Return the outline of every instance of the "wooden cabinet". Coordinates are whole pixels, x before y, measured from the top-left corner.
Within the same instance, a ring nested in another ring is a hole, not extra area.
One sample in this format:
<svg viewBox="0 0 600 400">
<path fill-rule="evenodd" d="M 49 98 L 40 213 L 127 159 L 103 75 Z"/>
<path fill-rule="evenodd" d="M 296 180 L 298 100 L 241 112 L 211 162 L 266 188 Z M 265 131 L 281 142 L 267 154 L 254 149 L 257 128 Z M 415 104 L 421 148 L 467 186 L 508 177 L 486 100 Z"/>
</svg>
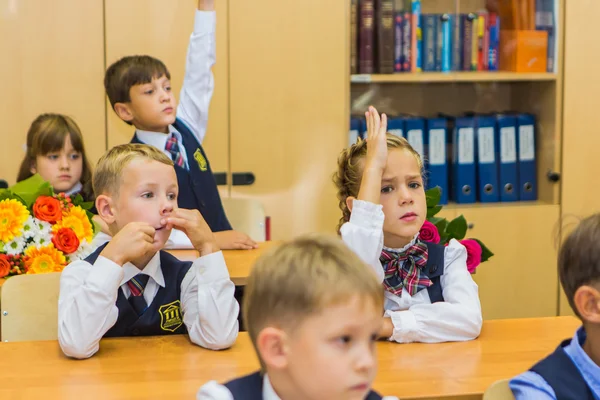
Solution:
<svg viewBox="0 0 600 400">
<path fill-rule="evenodd" d="M 489 261 L 480 265 L 473 277 L 478 285 L 484 319 L 555 316 L 557 312 L 557 298 L 558 294 L 556 260 L 556 253 L 559 236 L 558 225 L 559 205 L 524 204 L 514 205 L 459 207 L 454 208 L 457 215 L 463 214 L 472 227 L 467 232 L 467 237 L 475 237 L 483 241 L 495 254 Z"/>
<path fill-rule="evenodd" d="M 231 2 L 229 17 L 231 152 L 231 172 L 252 172 L 257 179 L 252 186 L 232 186 L 232 197 L 245 196 L 258 199 L 263 203 L 271 221 L 272 239 L 289 239 L 299 234 L 314 231 L 334 232 L 340 214 L 331 177 L 336 167 L 337 156 L 346 142 L 348 126 L 348 8 L 344 1 L 324 6 L 323 0 L 308 0 L 291 3 L 279 0 L 264 0 L 259 2 L 239 1 Z"/>
<path fill-rule="evenodd" d="M 84 135 L 86 149 L 91 163 L 95 163 L 105 150 L 105 126 L 102 79 L 103 75 L 103 22 L 102 1 L 57 0 L 52 2 L 10 1 L 0 1 L 0 52 L 3 56 L 0 65 L 0 74 L 3 78 L 4 94 L 0 98 L 0 120 L 2 124 L 2 156 L 0 160 L 0 178 L 14 185 L 20 164 L 25 154 L 26 133 L 32 121 L 41 113 L 61 113 L 73 117 Z"/>
</svg>

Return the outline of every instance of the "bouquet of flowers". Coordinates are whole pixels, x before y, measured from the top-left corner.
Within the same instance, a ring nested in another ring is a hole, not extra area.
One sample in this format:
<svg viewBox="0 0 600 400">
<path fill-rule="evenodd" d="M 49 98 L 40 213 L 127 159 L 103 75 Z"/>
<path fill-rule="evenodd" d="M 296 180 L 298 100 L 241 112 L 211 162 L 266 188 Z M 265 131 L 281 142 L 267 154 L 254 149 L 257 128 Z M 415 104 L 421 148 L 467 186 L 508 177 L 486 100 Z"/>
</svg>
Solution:
<svg viewBox="0 0 600 400">
<path fill-rule="evenodd" d="M 69 262 L 87 257 L 92 250 L 91 245 L 95 230 L 92 215 L 89 211 L 93 203 L 85 203 L 79 194 L 72 198 L 61 193 L 55 194 L 49 184 L 38 175 L 34 176 L 8 189 L 0 190 L 0 278 L 16 275 L 55 272 L 60 272 Z"/>
<path fill-rule="evenodd" d="M 420 238 L 426 242 L 439 243 L 445 245 L 452 239 L 458 240 L 467 249 L 467 267 L 469 272 L 473 273 L 482 261 L 484 262 L 494 255 L 480 240 L 472 238 L 465 239 L 468 225 L 466 220 L 462 214 L 451 221 L 443 218 L 435 216 L 442 210 L 442 206 L 438 204 L 441 198 L 441 190 L 438 186 L 426 191 L 427 211 L 427 217 L 425 222 L 420 231 Z"/>
</svg>

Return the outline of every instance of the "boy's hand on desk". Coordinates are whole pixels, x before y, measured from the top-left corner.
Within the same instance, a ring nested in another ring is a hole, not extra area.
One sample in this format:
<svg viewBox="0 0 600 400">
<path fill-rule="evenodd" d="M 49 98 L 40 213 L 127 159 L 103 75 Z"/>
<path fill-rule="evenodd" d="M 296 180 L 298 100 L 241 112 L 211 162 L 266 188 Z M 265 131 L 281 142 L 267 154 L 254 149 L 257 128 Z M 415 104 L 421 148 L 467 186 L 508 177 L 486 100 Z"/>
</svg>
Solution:
<svg viewBox="0 0 600 400">
<path fill-rule="evenodd" d="M 112 261 L 121 266 L 148 253 L 158 251 L 161 247 L 154 241 L 155 229 L 151 225 L 143 222 L 131 222 L 118 232 L 108 243 L 100 255 Z"/>
<path fill-rule="evenodd" d="M 252 240 L 249 236 L 241 232 L 230 230 L 228 231 L 215 232 L 214 234 L 218 244 L 221 249 L 241 249 L 248 250 L 258 248 L 258 246 L 256 242 Z"/>
<path fill-rule="evenodd" d="M 195 249 L 199 252 L 201 256 L 216 252 L 220 250 L 212 231 L 198 210 L 191 210 L 179 208 L 172 212 L 170 216 L 165 219 L 168 229 L 176 228 L 182 231 L 187 235 Z"/>
</svg>

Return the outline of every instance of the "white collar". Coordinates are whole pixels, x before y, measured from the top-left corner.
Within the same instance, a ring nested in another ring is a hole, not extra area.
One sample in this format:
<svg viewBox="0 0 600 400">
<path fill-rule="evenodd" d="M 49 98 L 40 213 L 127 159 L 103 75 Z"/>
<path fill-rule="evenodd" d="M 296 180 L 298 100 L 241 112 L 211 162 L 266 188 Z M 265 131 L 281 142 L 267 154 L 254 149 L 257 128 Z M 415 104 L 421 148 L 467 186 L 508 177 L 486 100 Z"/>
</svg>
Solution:
<svg viewBox="0 0 600 400">
<path fill-rule="evenodd" d="M 267 374 L 265 374 L 263 378 L 263 391 L 262 389 L 263 400 L 281 400 L 274 390 L 271 384 Z"/>
<path fill-rule="evenodd" d="M 175 135 L 180 144 L 182 141 L 182 137 L 180 133 L 171 125 L 168 126 L 169 134 L 158 132 L 147 131 L 141 130 L 136 130 L 136 134 L 141 141 L 146 144 L 151 145 L 159 149 L 164 150 L 166 146 L 166 143 L 171 134 Z"/>
<path fill-rule="evenodd" d="M 419 233 L 418 232 L 408 244 L 401 248 L 391 248 L 384 246 L 383 247 L 384 250 L 389 252 L 400 253 L 404 252 L 413 245 L 414 245 L 418 237 Z"/>
<path fill-rule="evenodd" d="M 70 195 L 76 194 L 80 192 L 82 188 L 82 186 L 81 182 L 77 182 L 69 191 L 65 192 L 65 195 L 72 196 Z"/>
<path fill-rule="evenodd" d="M 120 285 L 124 284 L 130 280 L 135 276 L 141 273 L 147 275 L 151 278 L 160 286 L 164 288 L 165 286 L 164 276 L 160 267 L 160 252 L 156 252 L 156 253 L 143 269 L 142 271 L 130 262 L 125 263 L 123 266 L 124 275 Z"/>
</svg>

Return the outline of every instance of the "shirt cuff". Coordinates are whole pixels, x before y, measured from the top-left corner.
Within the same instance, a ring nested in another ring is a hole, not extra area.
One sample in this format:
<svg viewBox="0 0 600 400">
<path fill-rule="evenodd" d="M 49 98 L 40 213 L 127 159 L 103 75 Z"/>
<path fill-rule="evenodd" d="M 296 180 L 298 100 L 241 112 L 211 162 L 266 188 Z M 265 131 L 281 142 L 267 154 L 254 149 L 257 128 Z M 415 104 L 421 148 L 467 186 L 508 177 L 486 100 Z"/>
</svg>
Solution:
<svg viewBox="0 0 600 400">
<path fill-rule="evenodd" d="M 216 252 L 200 257 L 194 261 L 192 267 L 196 270 L 199 280 L 204 283 L 209 283 L 221 280 L 230 280 L 229 274 L 222 251 Z"/>
<path fill-rule="evenodd" d="M 366 201 L 354 199 L 350 219 L 351 224 L 362 228 L 378 230 L 382 229 L 384 218 L 381 204 L 376 204 Z"/>
<path fill-rule="evenodd" d="M 203 11 L 197 10 L 195 16 L 194 28 L 193 35 L 203 35 L 207 34 L 214 33 L 216 28 L 216 11 Z"/>
<path fill-rule="evenodd" d="M 387 310 L 384 315 L 386 317 L 390 317 L 394 327 L 392 336 L 390 340 L 403 343 L 416 341 L 416 338 L 411 334 L 417 330 L 417 322 L 413 313 L 407 310 L 401 311 L 395 311 Z"/>
<path fill-rule="evenodd" d="M 97 287 L 104 292 L 112 292 L 117 290 L 121 284 L 124 274 L 123 268 L 107 258 L 103 256 L 99 256 L 93 265 L 89 274 L 86 279 L 86 284 Z"/>
</svg>

